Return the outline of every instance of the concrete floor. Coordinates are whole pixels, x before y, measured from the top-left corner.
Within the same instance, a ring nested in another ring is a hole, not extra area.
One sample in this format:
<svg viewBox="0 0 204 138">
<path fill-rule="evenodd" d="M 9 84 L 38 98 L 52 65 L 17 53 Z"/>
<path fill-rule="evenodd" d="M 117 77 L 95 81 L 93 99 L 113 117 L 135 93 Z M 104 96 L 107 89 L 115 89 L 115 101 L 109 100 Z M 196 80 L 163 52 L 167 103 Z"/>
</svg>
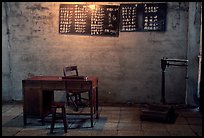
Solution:
<svg viewBox="0 0 204 138">
<path fill-rule="evenodd" d="M 2 136 L 202 136 L 202 114 L 196 110 L 191 109 L 187 108 L 176 108 L 176 112 L 179 114 L 174 124 L 169 124 L 160 122 L 140 121 L 141 110 L 145 106 L 138 105 L 133 107 L 113 106 L 99 106 L 100 115 L 99 119 L 94 121 L 94 127 L 90 129 L 90 120 L 86 120 L 82 117 L 76 116 L 67 116 L 68 122 L 68 131 L 65 135 L 63 128 L 62 122 L 58 121 L 55 126 L 54 134 L 49 134 L 50 128 L 49 117 L 47 117 L 47 121 L 43 127 L 39 119 L 28 119 L 28 125 L 23 126 L 23 117 L 22 115 L 23 107 L 21 103 L 12 102 L 10 103 L 2 103 Z"/>
</svg>

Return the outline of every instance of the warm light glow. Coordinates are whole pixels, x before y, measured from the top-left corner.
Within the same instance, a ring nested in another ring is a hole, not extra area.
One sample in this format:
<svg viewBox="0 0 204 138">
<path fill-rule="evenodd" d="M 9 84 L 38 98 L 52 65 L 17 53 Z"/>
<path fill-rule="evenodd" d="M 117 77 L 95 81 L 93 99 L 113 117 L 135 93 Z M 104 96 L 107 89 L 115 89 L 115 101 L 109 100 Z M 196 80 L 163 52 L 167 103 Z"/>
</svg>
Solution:
<svg viewBox="0 0 204 138">
<path fill-rule="evenodd" d="M 90 9 L 93 10 L 94 10 L 96 6 L 94 5 L 89 5 Z"/>
</svg>

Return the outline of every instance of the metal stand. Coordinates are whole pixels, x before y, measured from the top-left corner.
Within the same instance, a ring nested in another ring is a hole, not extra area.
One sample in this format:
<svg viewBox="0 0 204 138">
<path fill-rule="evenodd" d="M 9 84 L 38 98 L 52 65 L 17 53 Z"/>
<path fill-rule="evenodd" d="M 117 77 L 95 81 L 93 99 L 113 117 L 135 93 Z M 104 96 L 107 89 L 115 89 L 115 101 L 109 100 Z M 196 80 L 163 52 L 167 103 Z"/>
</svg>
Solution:
<svg viewBox="0 0 204 138">
<path fill-rule="evenodd" d="M 162 81 L 161 102 L 163 104 L 153 104 L 149 105 L 147 109 L 142 110 L 142 113 L 140 117 L 141 119 L 142 120 L 157 121 L 169 123 L 174 123 L 178 115 L 175 111 L 174 107 L 169 105 L 164 105 L 166 104 L 165 95 L 165 71 L 166 67 L 173 66 L 187 66 L 187 64 L 188 60 L 174 59 L 162 58 L 164 59 L 161 59 L 162 77 Z"/>
<path fill-rule="evenodd" d="M 165 71 L 166 67 L 173 66 L 185 66 L 185 67 L 189 65 L 187 65 L 188 61 L 189 60 L 174 59 L 170 59 L 162 57 L 164 58 L 162 59 L 161 60 L 162 75 L 162 88 L 161 97 L 161 101 L 164 105 L 166 103 L 165 96 Z"/>
</svg>

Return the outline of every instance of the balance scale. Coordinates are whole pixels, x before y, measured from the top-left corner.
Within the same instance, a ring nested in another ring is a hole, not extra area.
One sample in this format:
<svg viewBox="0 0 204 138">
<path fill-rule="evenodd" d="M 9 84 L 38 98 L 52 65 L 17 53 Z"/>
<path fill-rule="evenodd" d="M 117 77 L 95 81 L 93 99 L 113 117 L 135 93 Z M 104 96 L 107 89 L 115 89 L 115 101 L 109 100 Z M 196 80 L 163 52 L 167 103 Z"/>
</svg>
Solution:
<svg viewBox="0 0 204 138">
<path fill-rule="evenodd" d="M 165 95 L 165 71 L 166 67 L 171 66 L 183 66 L 187 67 L 188 60 L 176 59 L 172 59 L 164 58 L 162 59 L 161 59 L 162 77 L 162 83 L 161 100 L 161 104 L 149 104 L 147 108 L 146 106 L 146 109 L 142 109 L 141 112 L 141 117 L 140 115 L 141 120 L 153 121 L 157 121 L 167 123 L 174 123 L 178 115 L 178 113 L 176 113 L 174 107 L 172 105 L 168 105 L 166 104 Z"/>
</svg>

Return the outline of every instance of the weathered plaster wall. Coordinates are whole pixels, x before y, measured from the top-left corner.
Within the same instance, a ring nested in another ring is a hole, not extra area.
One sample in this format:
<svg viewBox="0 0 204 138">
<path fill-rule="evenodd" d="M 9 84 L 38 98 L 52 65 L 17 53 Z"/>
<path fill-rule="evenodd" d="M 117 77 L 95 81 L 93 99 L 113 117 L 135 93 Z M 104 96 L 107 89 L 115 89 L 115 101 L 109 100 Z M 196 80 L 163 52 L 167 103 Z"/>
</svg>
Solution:
<svg viewBox="0 0 204 138">
<path fill-rule="evenodd" d="M 189 67 L 188 75 L 189 77 L 187 85 L 188 95 L 187 94 L 188 104 L 193 105 L 195 106 L 199 104 L 198 101 L 199 101 L 198 98 L 199 97 L 198 92 L 198 82 L 199 58 L 199 54 L 200 38 L 200 31 L 201 17 L 200 19 L 201 9 L 199 3 L 191 2 L 190 1 L 189 6 L 189 14 L 188 37 L 188 51 L 187 56 L 190 60 L 189 59 L 189 64 L 188 69 Z M 200 14 L 198 14 L 199 12 Z"/>
<path fill-rule="evenodd" d="M 66 65 L 78 65 L 80 75 L 95 75 L 99 77 L 99 98 L 100 102 L 111 103 L 141 103 L 160 102 L 161 94 L 161 75 L 160 60 L 162 57 L 186 59 L 188 42 L 188 3 L 172 2 L 168 2 L 167 19 L 167 31 L 163 32 L 120 32 L 119 37 L 102 37 L 74 35 L 59 35 L 58 26 L 59 3 L 49 2 L 17 2 L 7 3 L 7 18 L 8 26 L 4 23 L 2 24 L 3 28 L 9 28 L 9 42 L 6 33 L 2 31 L 3 39 L 3 48 L 2 53 L 5 53 L 5 59 L 3 62 L 4 66 L 2 71 L 3 77 L 3 83 L 10 83 L 3 85 L 3 99 L 7 100 L 9 99 L 22 100 L 22 87 L 21 81 L 26 78 L 29 74 L 38 75 L 62 75 L 62 67 Z M 166 101 L 170 103 L 185 103 L 185 82 L 186 68 L 167 68 L 166 77 Z M 91 2 L 91 4 L 99 4 L 103 5 L 110 4 L 118 5 L 123 2 L 109 2 L 99 3 Z M 2 14 L 2 18 L 5 23 L 6 14 Z M 7 82 L 8 78 L 12 78 L 12 82 Z M 11 55 L 7 60 L 6 53 Z M 7 69 L 10 66 L 10 74 Z"/>
<path fill-rule="evenodd" d="M 11 83 L 10 74 L 11 76 L 10 69 L 10 46 L 8 37 L 9 33 L 6 31 L 8 31 L 7 22 L 6 9 L 4 9 L 7 8 L 7 7 L 4 2 L 2 5 L 2 98 L 8 100 L 6 99 L 10 99 L 12 98 L 11 95 L 12 95 L 11 90 L 11 86 L 10 88 L 12 81 Z"/>
</svg>

